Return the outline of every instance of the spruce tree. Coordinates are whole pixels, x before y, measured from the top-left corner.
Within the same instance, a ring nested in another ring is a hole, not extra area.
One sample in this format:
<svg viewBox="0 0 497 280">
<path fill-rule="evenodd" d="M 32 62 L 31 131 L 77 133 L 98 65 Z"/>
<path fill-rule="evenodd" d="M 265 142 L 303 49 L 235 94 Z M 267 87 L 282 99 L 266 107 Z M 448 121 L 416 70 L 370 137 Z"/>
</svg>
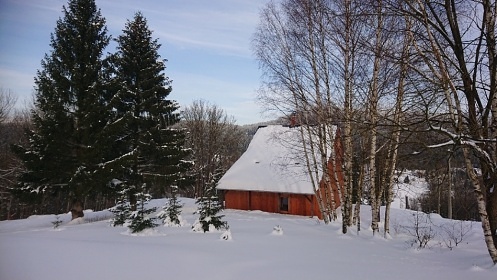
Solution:
<svg viewBox="0 0 497 280">
<path fill-rule="evenodd" d="M 69 0 L 67 7 L 63 6 L 63 17 L 58 20 L 50 41 L 51 52 L 45 55 L 35 79 L 35 108 L 32 112 L 33 130 L 30 134 L 30 145 L 27 149 L 17 148 L 17 152 L 23 161 L 27 170 L 20 178 L 21 184 L 17 191 L 20 195 L 28 193 L 61 195 L 69 196 L 73 202 L 73 218 L 83 216 L 83 198 L 103 185 L 93 174 L 101 157 L 101 151 L 98 145 L 101 130 L 106 122 L 106 105 L 108 98 L 102 81 L 102 54 L 109 42 L 105 21 L 96 5 L 94 0 Z"/>
<path fill-rule="evenodd" d="M 172 189 L 171 196 L 168 200 L 168 204 L 164 206 L 162 211 L 158 214 L 158 218 L 163 220 L 163 224 L 168 225 L 177 226 L 181 226 L 182 221 L 181 220 L 181 214 L 183 205 L 179 203 L 178 199 L 177 198 L 177 186 L 174 186 L 170 189 Z"/>
<path fill-rule="evenodd" d="M 141 13 L 137 13 L 132 21 L 127 22 L 122 35 L 117 38 L 117 53 L 112 57 L 114 94 L 111 103 L 112 120 L 105 128 L 106 134 L 113 144 L 113 155 L 103 166 L 107 169 L 112 170 L 114 177 L 129 186 L 129 197 L 132 209 L 136 209 L 136 194 L 144 183 L 148 189 L 176 185 L 180 185 L 183 180 L 183 175 L 190 166 L 183 160 L 188 154 L 187 150 L 183 149 L 184 139 L 184 132 L 171 127 L 179 121 L 178 105 L 167 98 L 172 89 L 170 85 L 171 81 L 164 75 L 165 61 L 161 59 L 158 52 L 160 45 L 157 40 L 152 38 L 152 34 L 147 25 L 147 21 Z"/>
<path fill-rule="evenodd" d="M 213 227 L 217 230 L 222 229 L 222 228 L 227 229 L 228 225 L 226 221 L 221 221 L 224 216 L 219 214 L 222 210 L 222 205 L 216 192 L 216 186 L 219 180 L 223 173 L 218 170 L 216 170 L 215 174 L 211 174 L 208 176 L 212 179 L 206 184 L 206 188 L 203 196 L 198 198 L 196 202 L 198 207 L 197 212 L 199 215 L 199 219 L 192 227 L 194 231 L 201 231 L 206 232 L 211 231 Z"/>
<path fill-rule="evenodd" d="M 146 191 L 146 185 L 144 183 L 139 192 L 135 193 L 136 198 L 137 202 L 137 209 L 131 213 L 129 217 L 130 223 L 128 226 L 132 233 L 137 233 L 149 228 L 153 228 L 159 226 L 155 222 L 156 218 L 149 217 L 150 214 L 156 211 L 156 207 L 148 208 L 146 206 L 149 201 L 150 201 L 151 197 Z"/>
<path fill-rule="evenodd" d="M 111 225 L 114 226 L 123 226 L 131 216 L 131 212 L 129 203 L 128 198 L 128 193 L 126 188 L 124 188 L 118 193 L 120 194 L 117 202 L 115 206 L 110 209 L 110 210 L 114 215 L 113 219 L 111 221 Z"/>
</svg>

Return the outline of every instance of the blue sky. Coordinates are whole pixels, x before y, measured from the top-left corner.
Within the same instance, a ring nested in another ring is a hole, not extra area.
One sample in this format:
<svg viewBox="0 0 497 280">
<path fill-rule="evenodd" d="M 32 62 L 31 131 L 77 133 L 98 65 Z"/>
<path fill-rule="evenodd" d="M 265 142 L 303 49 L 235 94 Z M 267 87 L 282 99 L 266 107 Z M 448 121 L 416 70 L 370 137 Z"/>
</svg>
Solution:
<svg viewBox="0 0 497 280">
<path fill-rule="evenodd" d="M 173 80 L 173 89 L 170 98 L 179 102 L 180 106 L 187 106 L 194 100 L 202 99 L 219 106 L 236 119 L 238 124 L 247 124 L 267 120 L 256 100 L 256 93 L 261 73 L 251 50 L 250 43 L 259 19 L 259 11 L 269 0 L 139 0 L 96 0 L 97 5 L 106 19 L 109 32 L 114 38 L 120 35 L 126 21 L 133 18 L 135 12 L 141 11 L 147 19 L 154 38 L 158 38 L 161 45 L 160 54 L 167 62 L 166 75 Z M 54 30 L 58 18 L 62 16 L 62 6 L 67 4 L 67 0 L 0 0 L 0 87 L 11 91 L 18 96 L 18 108 L 32 99 L 35 75 L 45 54 L 50 52 L 50 35 Z"/>
</svg>

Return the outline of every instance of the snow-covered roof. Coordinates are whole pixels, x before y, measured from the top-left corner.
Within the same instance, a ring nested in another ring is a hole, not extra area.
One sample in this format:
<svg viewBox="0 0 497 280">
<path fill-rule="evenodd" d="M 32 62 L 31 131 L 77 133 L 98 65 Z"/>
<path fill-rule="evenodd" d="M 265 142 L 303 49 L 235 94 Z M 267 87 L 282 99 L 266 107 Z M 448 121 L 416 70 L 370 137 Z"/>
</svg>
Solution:
<svg viewBox="0 0 497 280">
<path fill-rule="evenodd" d="M 219 181 L 217 188 L 225 190 L 242 190 L 272 192 L 306 194 L 315 194 L 309 177 L 302 149 L 298 128 L 292 128 L 279 125 L 273 125 L 259 128 L 253 138 L 247 150 L 232 166 Z"/>
</svg>

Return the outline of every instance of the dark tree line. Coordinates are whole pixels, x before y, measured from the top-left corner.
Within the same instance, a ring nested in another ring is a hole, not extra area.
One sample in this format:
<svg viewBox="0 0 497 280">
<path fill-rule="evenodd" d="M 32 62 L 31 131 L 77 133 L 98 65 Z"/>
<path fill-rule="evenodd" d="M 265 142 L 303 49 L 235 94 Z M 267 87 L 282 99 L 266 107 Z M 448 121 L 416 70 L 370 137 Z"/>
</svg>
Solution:
<svg viewBox="0 0 497 280">
<path fill-rule="evenodd" d="M 4 89 L 0 89 L 0 219 L 9 219 L 23 217 L 32 211 L 25 209 L 27 204 L 21 204 L 17 198 L 13 197 L 10 191 L 12 186 L 16 184 L 18 175 L 22 170 L 23 166 L 19 159 L 12 151 L 11 146 L 15 144 L 26 144 L 27 140 L 23 132 L 30 128 L 29 114 L 23 111 L 17 113 L 14 109 L 16 98 L 12 92 Z"/>
</svg>

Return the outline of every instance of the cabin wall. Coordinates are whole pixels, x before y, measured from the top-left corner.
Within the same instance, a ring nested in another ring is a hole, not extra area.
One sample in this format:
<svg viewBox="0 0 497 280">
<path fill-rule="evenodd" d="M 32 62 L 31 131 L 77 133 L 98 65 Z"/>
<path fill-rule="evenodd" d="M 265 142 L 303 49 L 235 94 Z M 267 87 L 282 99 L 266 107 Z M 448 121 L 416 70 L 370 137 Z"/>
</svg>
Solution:
<svg viewBox="0 0 497 280">
<path fill-rule="evenodd" d="M 293 194 L 289 194 L 289 209 L 288 213 L 294 215 L 312 216 L 316 216 L 321 217 L 318 205 L 314 195 Z"/>
<path fill-rule="evenodd" d="M 225 191 L 224 195 L 225 203 L 225 208 L 229 209 L 250 210 L 249 205 L 249 192 L 243 191 L 239 191 L 231 190 L 229 191 Z"/>
<path fill-rule="evenodd" d="M 269 192 L 241 191 L 228 190 L 224 193 L 225 201 L 225 208 L 229 209 L 250 210 L 258 210 L 271 213 L 279 213 L 306 216 L 316 216 L 321 218 L 321 214 L 314 195 L 294 194 L 277 193 Z M 280 197 L 288 197 L 288 211 L 284 211 L 280 210 Z"/>
<path fill-rule="evenodd" d="M 328 161 L 328 172 L 331 177 L 327 184 L 327 182 L 324 179 L 320 181 L 320 189 L 319 193 L 323 198 L 324 201 L 331 201 L 331 195 L 334 201 L 335 205 L 335 209 L 339 208 L 343 199 L 340 198 L 340 193 L 343 197 L 344 193 L 344 182 L 343 173 L 341 167 L 337 167 L 337 172 L 333 165 Z M 331 188 L 332 194 L 329 193 Z"/>
<path fill-rule="evenodd" d="M 261 192 L 255 192 L 251 191 L 249 192 L 250 198 L 250 210 L 260 210 L 266 212 L 275 213 L 279 213 L 279 197 L 277 193 Z"/>
<path fill-rule="evenodd" d="M 328 173 L 331 177 L 328 182 L 323 178 L 320 182 L 320 186 L 319 190 L 318 195 L 320 195 L 324 201 L 331 201 L 332 197 L 335 204 L 335 209 L 341 206 L 341 201 L 343 201 L 345 193 L 344 188 L 344 173 L 342 169 L 342 165 L 343 151 L 342 153 L 340 142 L 336 140 L 335 143 L 335 165 L 331 157 L 327 163 Z M 331 188 L 332 193 L 329 192 Z"/>
</svg>

